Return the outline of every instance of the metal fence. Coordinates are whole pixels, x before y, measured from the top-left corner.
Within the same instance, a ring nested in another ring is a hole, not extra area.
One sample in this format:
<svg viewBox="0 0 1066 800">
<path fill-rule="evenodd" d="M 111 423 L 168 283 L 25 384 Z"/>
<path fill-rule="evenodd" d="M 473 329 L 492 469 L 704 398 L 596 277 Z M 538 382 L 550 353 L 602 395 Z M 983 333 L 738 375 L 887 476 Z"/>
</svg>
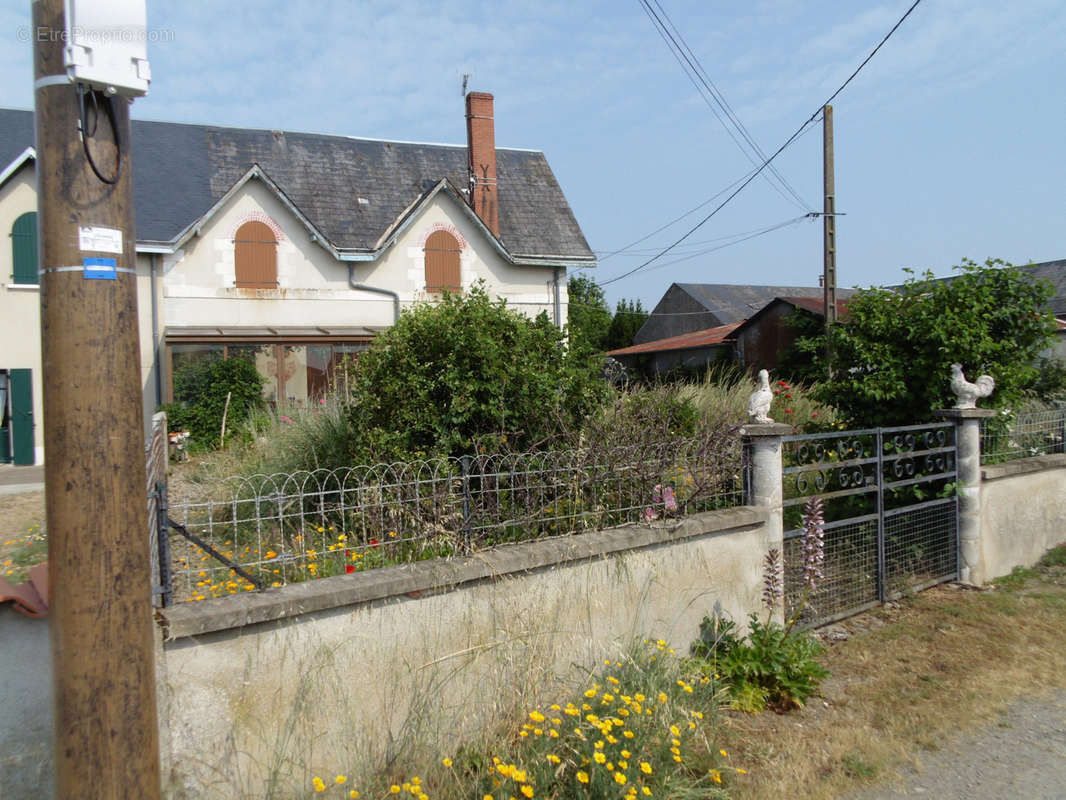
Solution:
<svg viewBox="0 0 1066 800">
<path fill-rule="evenodd" d="M 164 413 L 156 413 L 152 419 L 152 429 L 146 440 L 146 481 L 149 542 L 153 606 L 161 607 L 168 603 L 167 588 L 170 584 L 169 573 L 170 563 L 166 522 L 167 518 L 166 501 L 166 479 L 168 463 L 168 447 L 166 417 Z"/>
<path fill-rule="evenodd" d="M 254 585 L 204 549 L 205 543 L 267 586 L 424 559 L 465 554 L 506 543 L 599 530 L 626 522 L 672 518 L 700 511 L 742 504 L 742 449 L 736 435 L 718 435 L 650 445 L 499 456 L 479 456 L 278 475 L 231 478 L 206 489 L 206 499 L 170 502 L 170 518 L 188 534 L 171 541 L 176 600 L 193 600 L 251 590 Z M 202 540 L 199 546 L 190 543 L 189 536 Z"/>
<path fill-rule="evenodd" d="M 984 465 L 1048 454 L 1066 452 L 1066 407 L 1051 410 L 999 416 L 982 421 L 981 460 Z"/>
<path fill-rule="evenodd" d="M 804 624 L 820 624 L 858 612 L 906 591 L 916 591 L 956 577 L 958 560 L 955 426 L 943 423 L 784 437 L 783 458 L 785 609 L 787 616 L 799 614 Z M 811 496 L 821 497 L 825 508 L 823 575 L 812 592 L 805 587 L 801 521 L 803 506 Z"/>
</svg>

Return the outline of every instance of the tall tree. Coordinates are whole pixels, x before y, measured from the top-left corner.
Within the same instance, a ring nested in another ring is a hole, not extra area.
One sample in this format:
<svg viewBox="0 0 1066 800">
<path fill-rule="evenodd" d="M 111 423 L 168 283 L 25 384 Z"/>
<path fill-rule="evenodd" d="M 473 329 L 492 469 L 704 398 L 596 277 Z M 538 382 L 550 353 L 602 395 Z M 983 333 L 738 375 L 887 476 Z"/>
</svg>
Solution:
<svg viewBox="0 0 1066 800">
<path fill-rule="evenodd" d="M 622 298 L 618 303 L 605 338 L 604 349 L 611 350 L 631 346 L 636 333 L 643 325 L 650 314 L 644 309 L 640 300 L 630 301 Z"/>
<path fill-rule="evenodd" d="M 611 321 L 611 314 L 602 289 L 592 278 L 576 275 L 569 278 L 568 286 L 568 331 L 570 348 L 575 352 L 584 353 L 603 351 Z"/>
</svg>

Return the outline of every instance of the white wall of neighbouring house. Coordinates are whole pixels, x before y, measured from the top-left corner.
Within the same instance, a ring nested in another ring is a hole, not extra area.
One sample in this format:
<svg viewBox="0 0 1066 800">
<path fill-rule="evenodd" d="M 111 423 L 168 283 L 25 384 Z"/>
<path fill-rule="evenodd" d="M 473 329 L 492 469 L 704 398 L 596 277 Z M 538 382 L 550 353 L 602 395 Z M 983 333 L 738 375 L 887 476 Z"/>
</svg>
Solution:
<svg viewBox="0 0 1066 800">
<path fill-rule="evenodd" d="M 35 174 L 32 163 L 28 163 L 0 188 L 0 233 L 4 234 L 0 243 L 0 369 L 32 369 L 35 464 L 43 463 L 44 451 L 40 319 L 40 294 L 38 285 L 15 284 L 13 280 L 13 255 L 11 233 L 15 220 L 24 213 L 37 210 Z"/>
</svg>

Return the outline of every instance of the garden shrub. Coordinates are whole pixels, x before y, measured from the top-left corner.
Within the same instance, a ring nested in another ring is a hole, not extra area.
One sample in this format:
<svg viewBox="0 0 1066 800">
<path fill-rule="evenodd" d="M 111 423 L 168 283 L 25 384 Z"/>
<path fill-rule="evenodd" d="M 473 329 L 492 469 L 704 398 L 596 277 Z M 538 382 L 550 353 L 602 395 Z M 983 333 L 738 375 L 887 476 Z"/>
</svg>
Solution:
<svg viewBox="0 0 1066 800">
<path fill-rule="evenodd" d="M 605 399 L 607 388 L 595 371 L 593 358 L 565 350 L 563 333 L 542 313 L 535 321 L 508 307 L 503 299 L 493 302 L 480 284 L 464 295 L 446 294 L 439 304 L 418 306 L 402 314 L 397 323 L 379 336 L 371 349 L 361 355 L 353 370 L 349 414 L 363 436 L 358 448 L 398 458 L 411 453 L 454 455 L 502 449 L 522 450 L 542 443 L 563 427 L 573 427 Z"/>
<path fill-rule="evenodd" d="M 262 394 L 263 380 L 251 362 L 237 357 L 225 360 L 205 361 L 192 364 L 173 376 L 174 394 L 178 401 L 160 407 L 167 414 L 169 430 L 187 430 L 191 433 L 189 445 L 202 448 L 213 448 L 220 444 L 223 414 L 226 414 L 226 437 L 242 429 L 249 415 L 263 406 Z M 228 412 L 226 408 L 226 397 L 230 395 Z"/>
<path fill-rule="evenodd" d="M 955 399 L 950 389 L 951 364 L 958 361 L 971 381 L 984 372 L 995 378 L 995 392 L 981 405 L 993 408 L 1012 407 L 1038 379 L 1038 355 L 1053 339 L 1053 320 L 1046 306 L 1052 290 L 1048 283 L 1034 281 L 1029 275 L 1003 261 L 992 258 L 981 265 L 967 259 L 955 269 L 960 273 L 949 280 L 935 280 L 930 272 L 895 289 L 875 288 L 859 291 L 849 299 L 846 317 L 831 329 L 832 376 L 819 386 L 818 397 L 829 401 L 858 427 L 909 424 L 929 419 L 935 409 L 953 406 Z M 824 336 L 800 340 L 797 344 L 812 354 L 819 369 L 826 370 Z"/>
</svg>

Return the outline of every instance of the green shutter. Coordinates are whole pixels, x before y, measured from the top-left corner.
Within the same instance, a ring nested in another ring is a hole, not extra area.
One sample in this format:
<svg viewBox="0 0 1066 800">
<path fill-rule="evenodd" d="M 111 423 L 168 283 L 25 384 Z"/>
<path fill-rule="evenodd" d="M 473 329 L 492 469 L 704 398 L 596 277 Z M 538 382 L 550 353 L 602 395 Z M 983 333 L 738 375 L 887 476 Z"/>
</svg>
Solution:
<svg viewBox="0 0 1066 800">
<path fill-rule="evenodd" d="M 16 465 L 33 465 L 35 461 L 35 445 L 32 391 L 32 374 L 30 369 L 13 369 L 9 372 L 12 414 L 11 423 L 11 433 L 13 460 Z"/>
<path fill-rule="evenodd" d="M 21 284 L 38 284 L 37 212 L 27 212 L 18 217 L 12 228 L 13 276 L 14 283 Z"/>
</svg>

